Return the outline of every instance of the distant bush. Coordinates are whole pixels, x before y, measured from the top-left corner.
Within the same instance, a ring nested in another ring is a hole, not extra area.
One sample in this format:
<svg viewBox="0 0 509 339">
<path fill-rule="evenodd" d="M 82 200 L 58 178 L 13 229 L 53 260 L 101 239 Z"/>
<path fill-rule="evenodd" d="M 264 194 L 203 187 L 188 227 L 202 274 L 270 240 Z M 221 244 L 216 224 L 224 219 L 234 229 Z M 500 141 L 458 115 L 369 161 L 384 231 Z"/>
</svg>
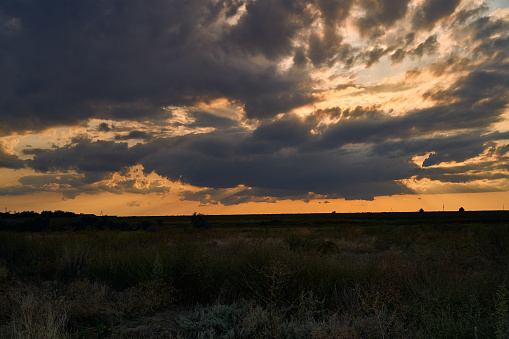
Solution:
<svg viewBox="0 0 509 339">
<path fill-rule="evenodd" d="M 191 224 L 192 224 L 194 228 L 201 229 L 210 229 L 211 227 L 211 225 L 209 221 L 208 220 L 207 216 L 199 213 L 197 213 L 196 212 L 192 215 L 191 220 Z"/>
<path fill-rule="evenodd" d="M 152 225 L 153 224 L 151 220 L 143 220 L 139 225 L 140 228 L 144 230 L 145 230 L 149 229 Z"/>
<path fill-rule="evenodd" d="M 47 217 L 58 218 L 75 217 L 77 215 L 73 212 L 64 211 L 60 210 L 55 210 L 57 211 L 43 211 L 41 212 L 41 216 Z"/>
<path fill-rule="evenodd" d="M 50 223 L 49 219 L 45 217 L 37 215 L 37 216 L 30 219 L 28 219 L 16 224 L 15 225 L 17 231 L 26 232 L 39 232 L 45 230 L 49 227 Z"/>
<path fill-rule="evenodd" d="M 39 216 L 39 214 L 33 211 L 25 211 L 17 213 L 17 216 L 21 217 L 26 218 L 32 217 Z"/>
</svg>

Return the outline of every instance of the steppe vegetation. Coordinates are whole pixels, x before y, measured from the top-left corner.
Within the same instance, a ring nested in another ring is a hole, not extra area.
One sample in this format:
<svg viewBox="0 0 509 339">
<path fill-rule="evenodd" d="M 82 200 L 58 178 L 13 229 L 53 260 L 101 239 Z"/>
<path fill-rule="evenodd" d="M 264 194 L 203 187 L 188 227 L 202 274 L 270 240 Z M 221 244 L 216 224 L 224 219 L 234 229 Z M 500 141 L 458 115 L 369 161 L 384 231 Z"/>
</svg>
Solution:
<svg viewBox="0 0 509 339">
<path fill-rule="evenodd" d="M 210 229 L 192 227 L 191 218 L 114 218 L 82 216 L 31 216 L 15 223 L 2 219 L 0 237 L 0 337 L 4 338 L 507 338 L 509 334 L 509 225 L 504 217 L 486 222 L 468 217 L 468 212 L 461 212 L 461 219 L 425 218 L 427 213 L 415 213 L 420 219 L 400 219 L 389 221 L 382 217 L 360 220 L 340 215 L 285 219 L 273 216 L 246 218 L 210 218 Z"/>
</svg>

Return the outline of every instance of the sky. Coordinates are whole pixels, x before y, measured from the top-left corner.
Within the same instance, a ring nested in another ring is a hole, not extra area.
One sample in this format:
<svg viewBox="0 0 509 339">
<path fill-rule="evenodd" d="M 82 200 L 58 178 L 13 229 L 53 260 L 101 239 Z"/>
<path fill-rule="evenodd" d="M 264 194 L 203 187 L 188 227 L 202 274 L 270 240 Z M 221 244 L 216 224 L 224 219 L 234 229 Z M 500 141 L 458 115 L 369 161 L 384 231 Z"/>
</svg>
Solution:
<svg viewBox="0 0 509 339">
<path fill-rule="evenodd" d="M 319 0 L 311 1 L 289 0 L 113 0 L 65 1 L 5 0 L 0 5 L 0 210 L 25 211 L 61 210 L 108 215 L 180 215 L 193 213 L 218 214 L 411 211 L 423 210 L 499 210 L 509 206 L 509 2 L 505 0 Z"/>
</svg>

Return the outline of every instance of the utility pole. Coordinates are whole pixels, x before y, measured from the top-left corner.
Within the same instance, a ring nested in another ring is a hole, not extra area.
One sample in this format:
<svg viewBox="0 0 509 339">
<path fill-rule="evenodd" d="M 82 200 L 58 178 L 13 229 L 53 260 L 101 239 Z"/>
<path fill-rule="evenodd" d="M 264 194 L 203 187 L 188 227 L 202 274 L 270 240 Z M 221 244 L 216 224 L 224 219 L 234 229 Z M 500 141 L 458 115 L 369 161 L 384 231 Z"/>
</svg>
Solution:
<svg viewBox="0 0 509 339">
<path fill-rule="evenodd" d="M 443 204 L 443 213 L 445 210 L 445 204 Z"/>
</svg>

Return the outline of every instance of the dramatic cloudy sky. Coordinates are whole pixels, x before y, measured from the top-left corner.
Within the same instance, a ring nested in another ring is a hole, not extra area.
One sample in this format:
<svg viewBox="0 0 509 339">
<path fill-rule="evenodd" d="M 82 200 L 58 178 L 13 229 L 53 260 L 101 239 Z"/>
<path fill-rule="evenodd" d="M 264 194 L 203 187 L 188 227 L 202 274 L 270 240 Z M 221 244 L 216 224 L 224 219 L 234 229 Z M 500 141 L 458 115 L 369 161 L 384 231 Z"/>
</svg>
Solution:
<svg viewBox="0 0 509 339">
<path fill-rule="evenodd" d="M 144 0 L 39 1 L 33 0 L 5 0 L 0 5 L 0 206 L 9 210 L 65 210 L 122 215 L 208 213 L 346 212 L 432 209 L 501 209 L 509 194 L 509 3 L 505 0 Z"/>
</svg>

